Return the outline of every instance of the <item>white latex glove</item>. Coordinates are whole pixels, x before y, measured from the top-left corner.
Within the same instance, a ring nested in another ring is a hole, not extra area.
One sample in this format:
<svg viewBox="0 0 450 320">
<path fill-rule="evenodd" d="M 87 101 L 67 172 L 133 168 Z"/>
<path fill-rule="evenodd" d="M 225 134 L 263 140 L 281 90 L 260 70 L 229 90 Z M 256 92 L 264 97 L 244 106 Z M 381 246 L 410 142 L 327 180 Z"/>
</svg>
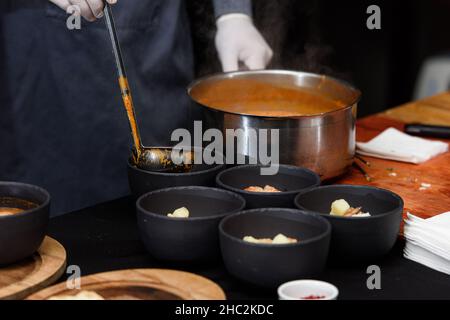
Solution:
<svg viewBox="0 0 450 320">
<path fill-rule="evenodd" d="M 267 66 L 273 56 L 273 52 L 263 37 L 255 27 L 250 16 L 243 14 L 227 14 L 219 18 L 216 23 L 217 27 L 217 32 L 215 40 L 216 47 L 222 66 L 224 72 L 235 71 L 239 69 L 239 62 L 243 62 L 250 70 L 263 69 Z"/>
<path fill-rule="evenodd" d="M 92 22 L 99 18 L 103 17 L 104 0 L 49 0 L 53 3 L 61 8 L 67 12 L 68 8 L 72 6 L 79 6 L 81 16 L 87 20 Z M 115 4 L 118 0 L 105 0 L 111 4 Z"/>
</svg>

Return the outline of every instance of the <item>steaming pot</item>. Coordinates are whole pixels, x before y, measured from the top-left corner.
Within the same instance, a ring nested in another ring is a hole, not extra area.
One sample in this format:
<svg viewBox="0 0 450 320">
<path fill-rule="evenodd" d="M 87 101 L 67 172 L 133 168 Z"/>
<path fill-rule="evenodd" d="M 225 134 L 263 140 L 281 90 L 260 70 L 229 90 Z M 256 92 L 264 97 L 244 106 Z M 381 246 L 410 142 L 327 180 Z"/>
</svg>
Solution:
<svg viewBox="0 0 450 320">
<path fill-rule="evenodd" d="M 194 108 L 202 114 L 203 128 L 216 128 L 222 131 L 225 137 L 225 129 L 243 129 L 245 134 L 251 129 L 279 129 L 279 159 L 281 164 L 289 164 L 308 168 L 319 174 L 322 180 L 337 177 L 347 172 L 352 164 L 355 153 L 355 128 L 357 105 L 361 95 L 360 91 L 343 81 L 327 76 L 309 73 L 280 70 L 262 70 L 260 71 L 247 71 L 218 74 L 199 79 L 191 84 L 188 89 Z M 336 110 L 315 115 L 288 117 L 259 116 L 218 110 L 210 106 L 199 103 L 201 95 L 221 82 L 239 80 L 257 81 L 261 83 L 272 84 L 278 87 L 293 89 L 305 89 L 311 92 L 340 102 L 343 106 Z M 246 138 L 244 143 L 239 145 L 235 144 L 236 152 L 247 156 L 256 157 Z M 273 143 L 269 140 L 268 151 Z"/>
</svg>

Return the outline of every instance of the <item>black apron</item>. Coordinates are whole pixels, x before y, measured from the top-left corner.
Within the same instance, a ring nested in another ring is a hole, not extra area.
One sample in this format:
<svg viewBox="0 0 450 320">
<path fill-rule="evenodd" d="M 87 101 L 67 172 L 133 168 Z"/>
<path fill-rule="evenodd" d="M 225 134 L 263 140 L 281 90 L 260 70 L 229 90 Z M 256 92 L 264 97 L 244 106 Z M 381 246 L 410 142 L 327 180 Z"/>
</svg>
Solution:
<svg viewBox="0 0 450 320">
<path fill-rule="evenodd" d="M 47 0 L 2 0 L 0 4 L 0 135 L 0 180 L 12 180 L 36 184 L 48 189 L 52 196 L 52 214 L 59 214 L 123 196 L 129 194 L 126 169 L 126 162 L 130 152 L 131 139 L 125 112 L 122 106 L 111 46 L 103 19 L 92 24 L 82 20 L 81 30 L 71 31 L 66 28 L 67 14 Z M 139 119 L 143 141 L 147 145 L 169 145 L 171 133 L 174 129 L 188 127 L 189 103 L 185 88 L 193 78 L 193 63 L 191 37 L 183 0 L 122 0 L 113 8 L 130 84 Z"/>
</svg>

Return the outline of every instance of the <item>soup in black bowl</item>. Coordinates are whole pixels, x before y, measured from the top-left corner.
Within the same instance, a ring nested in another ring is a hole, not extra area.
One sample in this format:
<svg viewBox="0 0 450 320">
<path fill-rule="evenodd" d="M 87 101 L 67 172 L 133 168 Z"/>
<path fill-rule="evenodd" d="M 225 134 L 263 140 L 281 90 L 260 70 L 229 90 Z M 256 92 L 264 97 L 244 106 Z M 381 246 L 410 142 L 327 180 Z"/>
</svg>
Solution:
<svg viewBox="0 0 450 320">
<path fill-rule="evenodd" d="M 11 182 L 0 182 L 0 265 L 8 265 L 17 262 L 30 256 L 39 248 L 45 236 L 49 217 L 50 196 L 47 191 L 36 186 L 26 184 Z"/>
<path fill-rule="evenodd" d="M 223 160 L 222 164 L 193 164 L 188 172 L 167 172 L 149 171 L 140 169 L 129 161 L 128 164 L 128 178 L 131 191 L 133 195 L 137 198 L 146 193 L 160 189 L 182 186 L 196 186 L 215 187 L 215 178 L 220 171 L 224 170 L 226 166 Z"/>
</svg>

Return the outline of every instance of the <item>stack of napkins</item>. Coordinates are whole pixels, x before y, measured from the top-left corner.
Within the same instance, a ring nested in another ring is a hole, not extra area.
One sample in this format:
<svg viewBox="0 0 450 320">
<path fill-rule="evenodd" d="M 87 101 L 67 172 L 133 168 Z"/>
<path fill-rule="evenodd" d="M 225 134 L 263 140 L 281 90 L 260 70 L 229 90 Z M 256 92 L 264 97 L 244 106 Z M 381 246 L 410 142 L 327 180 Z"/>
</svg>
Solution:
<svg viewBox="0 0 450 320">
<path fill-rule="evenodd" d="M 408 213 L 407 218 L 405 221 L 404 233 L 406 240 L 406 245 L 404 251 L 405 258 L 412 260 L 433 269 L 450 275 L 450 212 L 427 219 L 423 219 Z"/>
<path fill-rule="evenodd" d="M 440 141 L 433 141 L 411 136 L 400 131 L 394 128 L 388 128 L 383 132 L 369 142 L 365 143 L 357 142 L 358 154 L 381 158 L 418 164 L 429 160 L 440 154 L 447 152 L 449 148 L 448 144 Z"/>
</svg>

